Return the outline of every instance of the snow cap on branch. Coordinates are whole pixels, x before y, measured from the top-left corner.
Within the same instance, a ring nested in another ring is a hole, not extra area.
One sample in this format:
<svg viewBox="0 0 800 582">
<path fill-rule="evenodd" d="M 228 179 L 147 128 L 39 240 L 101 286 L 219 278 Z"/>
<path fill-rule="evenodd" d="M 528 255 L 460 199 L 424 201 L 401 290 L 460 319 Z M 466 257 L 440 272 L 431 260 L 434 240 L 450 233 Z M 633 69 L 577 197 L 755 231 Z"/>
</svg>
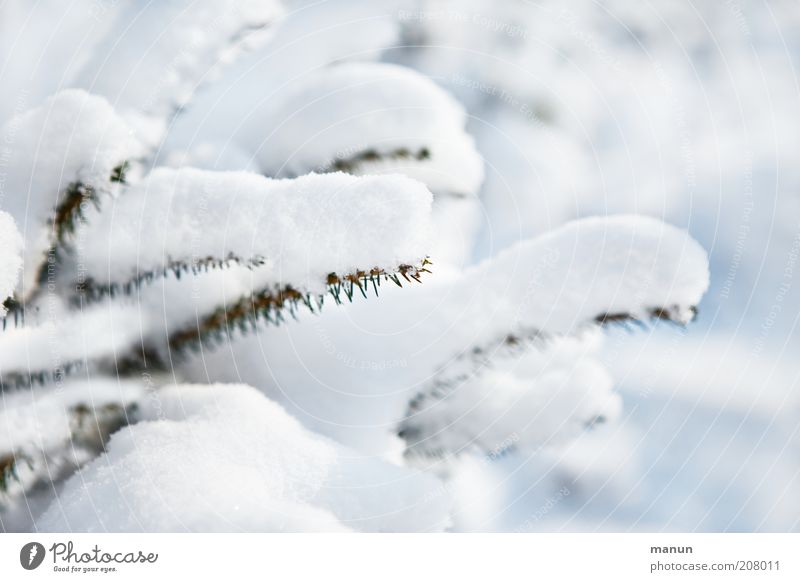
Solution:
<svg viewBox="0 0 800 582">
<path fill-rule="evenodd" d="M 392 269 L 403 263 L 418 264 L 426 257 L 431 196 L 425 185 L 400 175 L 357 177 L 341 173 L 305 176 L 292 180 L 276 180 L 244 172 L 215 172 L 192 169 L 157 169 L 145 182 L 123 193 L 117 200 L 98 211 L 77 234 L 79 257 L 88 277 L 100 285 L 123 284 L 152 272 L 158 274 L 176 264 L 193 266 L 229 260 L 259 266 L 254 275 L 263 283 L 290 285 L 308 292 L 324 292 L 329 273 L 342 275 L 376 267 Z"/>
<path fill-rule="evenodd" d="M 142 404 L 141 417 L 147 421 L 122 430 L 113 436 L 105 453 L 68 481 L 61 495 L 37 523 L 38 529 L 49 531 L 331 531 L 441 531 L 448 523 L 449 498 L 435 478 L 372 458 L 367 458 L 306 430 L 285 411 L 252 388 L 241 385 L 196 385 L 163 388 Z"/>
<path fill-rule="evenodd" d="M 2 202 L 4 209 L 10 212 L 26 232 L 39 228 L 51 218 L 53 211 L 61 200 L 60 194 L 68 185 L 78 182 L 98 190 L 109 184 L 115 168 L 142 153 L 141 145 L 133 138 L 131 129 L 116 113 L 105 99 L 76 89 L 68 89 L 49 98 L 41 105 L 9 120 L 0 132 L 5 143 L 10 144 L 11 156 L 5 188 L 7 193 Z"/>
<path fill-rule="evenodd" d="M 407 453 L 412 455 L 445 456 L 474 451 L 483 455 L 498 456 L 510 450 L 520 450 L 528 454 L 542 447 L 555 447 L 563 444 L 594 425 L 614 421 L 621 410 L 621 399 L 613 390 L 613 381 L 606 369 L 594 357 L 600 346 L 599 332 L 579 336 L 558 337 L 529 348 L 498 347 L 482 367 L 474 367 L 461 378 L 418 396 L 412 403 L 407 416 L 400 425 L 400 433 L 408 445 Z"/>
<path fill-rule="evenodd" d="M 65 225 L 52 223 L 64 222 L 69 229 L 77 214 L 83 213 L 83 206 L 90 205 L 95 195 L 112 189 L 113 183 L 122 179 L 123 164 L 141 154 L 143 150 L 128 126 L 115 112 L 105 99 L 73 89 L 62 91 L 46 100 L 42 105 L 11 119 L 0 131 L 0 140 L 10 147 L 10 158 L 4 188 L 6 194 L 0 202 L 0 207 L 14 216 L 26 242 L 23 284 L 27 287 L 31 284 L 53 235 L 58 236 Z"/>
<path fill-rule="evenodd" d="M 520 328 L 558 334 L 570 333 L 590 322 L 604 323 L 629 320 L 663 319 L 683 324 L 693 319 L 696 307 L 709 285 L 708 259 L 705 250 L 684 231 L 649 217 L 632 215 L 588 218 L 571 222 L 535 239 L 517 244 L 466 272 L 460 284 L 481 289 L 480 293 L 490 308 L 492 325 L 499 338 Z M 469 310 L 480 311 L 480 304 L 471 296 Z"/>
<path fill-rule="evenodd" d="M 317 70 L 291 85 L 273 101 L 263 122 L 253 124 L 253 146 L 259 149 L 259 158 L 264 172 L 273 176 L 296 176 L 312 171 L 340 170 L 358 174 L 398 172 L 423 181 L 435 193 L 469 195 L 477 193 L 483 178 L 483 163 L 472 138 L 465 130 L 466 114 L 462 106 L 436 84 L 417 72 L 397 65 L 377 63 L 348 63 Z"/>
</svg>

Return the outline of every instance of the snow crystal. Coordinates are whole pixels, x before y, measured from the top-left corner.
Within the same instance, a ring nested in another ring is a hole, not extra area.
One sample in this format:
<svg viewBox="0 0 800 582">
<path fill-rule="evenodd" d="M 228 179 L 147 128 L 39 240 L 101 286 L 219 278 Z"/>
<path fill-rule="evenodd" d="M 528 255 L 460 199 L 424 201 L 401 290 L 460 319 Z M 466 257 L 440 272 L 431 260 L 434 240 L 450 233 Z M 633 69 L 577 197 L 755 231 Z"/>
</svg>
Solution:
<svg viewBox="0 0 800 582">
<path fill-rule="evenodd" d="M 67 482 L 61 495 L 36 523 L 38 529 L 49 531 L 397 531 L 441 531 L 448 523 L 449 500 L 437 478 L 362 456 L 305 430 L 280 407 L 249 387 L 240 385 L 199 385 L 162 388 L 143 402 L 142 414 L 146 421 L 124 429 L 113 436 L 104 455 L 93 461 Z"/>
<path fill-rule="evenodd" d="M 113 204 L 92 215 L 76 235 L 81 263 L 90 278 L 102 284 L 123 283 L 152 271 L 159 273 L 173 262 L 195 265 L 209 258 L 237 257 L 243 261 L 262 260 L 265 264 L 253 273 L 262 282 L 289 284 L 312 291 L 323 291 L 327 275 L 333 271 L 342 275 L 381 266 L 389 271 L 404 263 L 417 264 L 426 256 L 431 196 L 423 184 L 402 176 L 356 177 L 344 174 L 309 175 L 293 180 L 275 180 L 244 172 L 214 172 L 191 169 L 156 169 L 144 183 L 123 193 Z"/>
<path fill-rule="evenodd" d="M 252 123 L 252 150 L 257 150 L 264 172 L 274 176 L 296 176 L 307 172 L 342 167 L 357 173 L 374 173 L 398 172 L 423 181 L 435 193 L 476 194 L 483 178 L 483 164 L 471 138 L 465 131 L 466 115 L 462 107 L 448 94 L 427 78 L 403 67 L 378 63 L 349 63 L 318 70 L 294 83 L 270 102 L 269 112 L 260 123 Z"/>
</svg>

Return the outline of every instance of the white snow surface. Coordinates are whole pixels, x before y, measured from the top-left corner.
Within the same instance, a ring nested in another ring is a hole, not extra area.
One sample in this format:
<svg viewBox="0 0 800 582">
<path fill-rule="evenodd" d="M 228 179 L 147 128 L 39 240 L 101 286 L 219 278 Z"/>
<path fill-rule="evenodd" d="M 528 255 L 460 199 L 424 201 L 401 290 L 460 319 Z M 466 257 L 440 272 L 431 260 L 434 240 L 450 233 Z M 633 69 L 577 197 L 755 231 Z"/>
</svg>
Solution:
<svg viewBox="0 0 800 582">
<path fill-rule="evenodd" d="M 398 172 L 423 181 L 432 191 L 462 195 L 476 195 L 483 179 L 483 163 L 472 138 L 465 130 L 466 114 L 462 106 L 428 78 L 407 68 L 383 63 L 345 63 L 317 70 L 290 83 L 271 100 L 269 111 L 264 113 L 263 118 L 249 121 L 250 136 L 247 140 L 252 151 L 256 151 L 264 172 L 273 176 L 293 176 L 329 168 L 337 161 L 347 161 L 371 150 L 384 157 L 380 160 L 358 162 L 356 172 L 369 174 Z M 414 155 L 425 149 L 430 157 L 426 159 L 388 158 L 389 154 L 403 148 Z"/>
<path fill-rule="evenodd" d="M 340 173 L 304 176 L 293 180 L 276 180 L 244 172 L 215 172 L 184 168 L 177 170 L 161 168 L 154 171 L 145 182 L 124 192 L 114 203 L 91 215 L 76 235 L 79 259 L 89 277 L 100 283 L 123 283 L 151 271 L 160 271 L 172 262 L 196 263 L 210 257 L 225 259 L 232 255 L 246 261 L 262 258 L 266 263 L 253 273 L 258 280 L 276 284 L 291 284 L 310 291 L 324 291 L 327 273 L 343 274 L 379 267 L 391 270 L 402 264 L 419 264 L 429 250 L 431 194 L 423 184 L 400 175 L 357 177 Z"/>
<path fill-rule="evenodd" d="M 69 479 L 59 497 L 35 524 L 43 531 L 440 531 L 448 525 L 449 500 L 437 478 L 363 456 L 305 430 L 278 405 L 268 400 L 252 388 L 240 385 L 188 385 L 162 388 L 143 401 L 144 421 L 120 431 L 111 438 L 107 451 Z"/>
<path fill-rule="evenodd" d="M 22 238 L 16 227 L 13 217 L 7 213 L 0 211 L 0 317 L 4 316 L 7 310 L 3 305 L 4 301 L 13 294 L 22 264 L 22 259 L 21 255 L 23 244 Z"/>
</svg>

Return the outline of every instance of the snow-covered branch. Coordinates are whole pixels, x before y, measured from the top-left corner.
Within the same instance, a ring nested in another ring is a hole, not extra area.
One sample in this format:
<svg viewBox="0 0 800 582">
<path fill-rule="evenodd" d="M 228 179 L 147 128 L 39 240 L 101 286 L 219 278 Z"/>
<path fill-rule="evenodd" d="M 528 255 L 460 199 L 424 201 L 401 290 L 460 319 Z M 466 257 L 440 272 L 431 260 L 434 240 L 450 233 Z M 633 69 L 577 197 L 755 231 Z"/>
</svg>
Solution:
<svg viewBox="0 0 800 582">
<path fill-rule="evenodd" d="M 100 209 L 91 208 L 70 240 L 70 273 L 79 278 L 68 282 L 84 289 L 136 290 L 135 300 L 93 302 L 76 313 L 64 309 L 48 312 L 0 335 L 0 377 L 6 387 L 61 379 L 66 373 L 89 364 L 135 360 L 141 351 L 168 346 L 179 349 L 266 321 L 277 323 L 303 303 L 313 311 L 328 291 L 338 302 L 357 293 L 376 292 L 379 284 L 417 279 L 425 269 L 431 195 L 424 185 L 403 176 L 356 177 L 344 174 L 311 175 L 293 180 L 274 180 L 253 174 L 164 169 L 155 171 L 144 183 L 125 190 L 116 200 L 109 197 Z M 175 268 L 178 277 L 162 277 L 160 285 L 137 286 L 142 280 L 158 278 Z M 179 277 L 184 270 L 194 271 L 197 276 L 190 289 Z M 205 274 L 206 268 L 232 260 L 231 268 Z M 160 316 L 168 308 L 170 318 Z"/>
<path fill-rule="evenodd" d="M 21 391 L 3 394 L 3 407 L 0 411 L 0 508 L 14 498 L 29 492 L 38 485 L 49 486 L 72 473 L 75 469 L 101 452 L 110 434 L 131 421 L 137 405 L 144 393 L 142 387 L 135 383 L 103 379 L 89 381 L 70 381 L 57 388 L 42 388 L 37 391 Z"/>
<path fill-rule="evenodd" d="M 111 193 L 123 180 L 127 161 L 138 157 L 142 152 L 141 144 L 133 137 L 130 127 L 119 117 L 105 99 L 77 90 L 65 90 L 46 100 L 42 105 L 11 119 L 0 131 L 0 140 L 11 145 L 4 187 L 14 196 L 5 196 L 2 207 L 14 217 L 25 239 L 24 269 L 20 297 L 25 300 L 38 289 L 47 275 L 43 269 L 58 247 L 86 213 L 88 207 L 97 204 L 101 195 Z"/>
<path fill-rule="evenodd" d="M 524 335 L 531 329 L 550 334 L 566 334 L 581 329 L 589 323 L 628 320 L 666 319 L 684 325 L 694 317 L 697 305 L 709 285 L 708 262 L 705 251 L 683 231 L 652 218 L 632 215 L 590 218 L 575 221 L 530 241 L 519 243 L 466 272 L 456 284 L 476 290 L 477 295 L 465 297 L 458 308 L 468 310 L 462 314 L 477 318 L 489 310 L 486 328 L 496 330 L 489 336 Z M 486 311 L 481 303 L 492 307 Z"/>
<path fill-rule="evenodd" d="M 465 130 L 466 114 L 462 106 L 432 81 L 416 72 L 400 66 L 377 63 L 349 63 L 327 67 L 295 82 L 275 100 L 266 116 L 253 126 L 259 132 L 251 137 L 264 173 L 278 177 L 302 175 L 310 171 L 344 171 L 357 174 L 401 173 L 424 182 L 435 194 L 475 195 L 484 176 L 482 160 L 475 148 L 474 141 Z"/>
<path fill-rule="evenodd" d="M 705 251 L 684 232 L 653 219 L 635 215 L 578 220 L 532 241 L 520 244 L 467 272 L 457 284 L 476 291 L 473 295 L 451 302 L 462 320 L 483 329 L 493 339 L 458 351 L 443 365 L 439 366 L 427 386 L 411 402 L 400 431 L 411 452 L 441 455 L 476 447 L 490 453 L 502 443 L 529 449 L 560 442 L 564 436 L 614 416 L 620 402 L 610 391 L 613 384 L 585 347 L 588 326 L 663 319 L 683 326 L 696 316 L 696 307 L 709 284 L 708 264 Z M 576 338 L 562 337 L 578 333 Z"/>
<path fill-rule="evenodd" d="M 75 285 L 90 298 L 135 291 L 140 300 L 160 313 L 171 296 L 181 305 L 169 304 L 171 315 L 166 331 L 170 345 L 177 348 L 256 324 L 259 319 L 276 322 L 302 304 L 313 310 L 329 292 L 337 303 L 358 293 L 375 292 L 383 282 L 418 279 L 425 269 L 430 230 L 431 194 L 423 184 L 399 175 L 359 177 L 338 173 L 306 176 L 292 180 L 277 180 L 242 172 L 223 173 L 188 169 L 158 169 L 143 182 L 92 213 L 74 236 Z M 180 280 L 184 272 L 197 276 L 191 291 Z M 163 279 L 156 289 L 142 288 L 140 283 Z M 228 266 L 225 273 L 213 270 Z"/>
<path fill-rule="evenodd" d="M 47 313 L 46 318 L 38 320 L 32 316 L 28 317 L 24 325 L 10 327 L 0 334 L 0 390 L 61 381 L 69 374 L 99 362 L 114 362 L 140 343 L 141 331 L 146 320 L 130 306 L 119 304 L 99 304 L 88 308 L 74 312 L 54 307 L 53 313 Z"/>
<path fill-rule="evenodd" d="M 105 97 L 130 121 L 135 123 L 141 139 L 149 145 L 156 145 L 162 137 L 170 116 L 186 104 L 199 86 L 214 78 L 220 66 L 230 62 L 242 51 L 264 40 L 270 29 L 281 17 L 283 10 L 278 0 L 228 0 L 224 2 L 212 0 L 169 0 L 142 4 L 134 1 L 114 3 L 108 9 L 116 21 L 103 39 L 96 44 L 91 56 L 73 80 L 73 84 Z"/>
<path fill-rule="evenodd" d="M 296 320 L 298 309 L 302 306 L 313 312 L 320 310 L 326 297 L 325 293 L 302 291 L 290 286 L 271 285 L 252 292 L 232 303 L 226 303 L 193 323 L 170 333 L 168 343 L 170 348 L 179 351 L 186 348 L 199 349 L 201 342 L 208 341 L 212 344 L 231 337 L 233 331 L 247 333 L 257 328 L 260 321 L 276 325 L 286 321 L 285 311 Z M 401 264 L 391 271 L 376 266 L 367 271 L 357 271 L 340 276 L 334 272 L 326 277 L 327 291 L 335 303 L 340 304 L 346 299 L 351 302 L 357 293 L 367 298 L 371 292 L 378 296 L 381 285 L 388 283 L 402 287 L 404 282 L 422 282 L 421 278 L 424 273 L 431 273 L 426 267 L 430 264 L 426 257 L 419 265 Z"/>
<path fill-rule="evenodd" d="M 323 293 L 330 273 L 349 274 L 379 268 L 393 271 L 400 264 L 419 264 L 426 257 L 431 196 L 425 186 L 402 176 L 356 177 L 343 174 L 309 175 L 293 180 L 275 180 L 243 172 L 220 173 L 190 169 L 157 169 L 141 184 L 127 190 L 117 200 L 92 214 L 76 234 L 76 261 L 81 265 L 89 287 L 122 289 L 173 270 L 200 270 L 227 262 L 252 266 L 254 280 L 281 286 L 290 286 L 311 293 Z"/>
<path fill-rule="evenodd" d="M 585 430 L 616 419 L 621 410 L 621 398 L 613 391 L 614 381 L 596 357 L 600 338 L 599 332 L 584 331 L 581 335 L 534 340 L 527 344 L 506 342 L 452 363 L 445 373 L 435 376 L 426 389 L 412 399 L 397 434 L 407 443 L 406 455 L 418 461 L 431 457 L 438 459 L 471 452 L 483 455 L 497 456 L 513 450 L 521 450 L 529 454 L 542 447 L 553 447 L 565 444 Z"/>
</svg>

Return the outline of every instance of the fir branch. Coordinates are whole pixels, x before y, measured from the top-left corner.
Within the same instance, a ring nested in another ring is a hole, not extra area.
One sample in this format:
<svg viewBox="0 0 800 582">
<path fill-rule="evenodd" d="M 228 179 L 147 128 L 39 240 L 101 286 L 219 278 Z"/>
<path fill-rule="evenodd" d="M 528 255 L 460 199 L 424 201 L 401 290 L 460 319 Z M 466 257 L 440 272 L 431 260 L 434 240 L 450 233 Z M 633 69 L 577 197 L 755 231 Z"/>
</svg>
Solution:
<svg viewBox="0 0 800 582">
<path fill-rule="evenodd" d="M 531 349 L 542 349 L 554 336 L 535 329 L 526 329 L 510 334 L 481 346 L 477 346 L 455 357 L 450 364 L 438 372 L 425 389 L 419 392 L 410 400 L 404 419 L 398 428 L 398 436 L 406 441 L 406 455 L 433 458 L 442 458 L 460 451 L 449 451 L 431 448 L 427 441 L 430 434 L 416 419 L 419 413 L 444 400 L 456 389 L 488 368 L 494 367 L 505 358 L 513 357 Z M 602 326 L 621 325 L 629 330 L 631 324 L 644 328 L 649 321 L 664 321 L 683 326 L 692 321 L 699 312 L 695 306 L 683 307 L 675 305 L 667 307 L 654 307 L 645 310 L 644 317 L 627 312 L 605 313 L 594 317 L 590 324 Z M 587 429 L 604 421 L 604 417 L 596 417 L 586 424 Z"/>
<path fill-rule="evenodd" d="M 249 36 L 266 31 L 275 24 L 275 19 L 269 19 L 261 22 L 253 23 L 243 27 L 234 34 L 229 37 L 228 44 L 231 45 L 236 45 L 242 42 Z"/>
<path fill-rule="evenodd" d="M 118 403 L 109 403 L 97 408 L 81 403 L 70 407 L 69 412 L 70 437 L 57 445 L 44 450 L 13 450 L 0 453 L 0 492 L 8 496 L 13 495 L 12 486 L 15 482 L 19 488 L 18 494 L 25 494 L 41 484 L 55 483 L 65 478 L 86 462 L 103 452 L 109 439 L 112 434 L 135 420 L 138 407 L 135 402 L 126 406 Z M 44 469 L 44 474 L 35 475 L 40 467 Z"/>
<path fill-rule="evenodd" d="M 135 418 L 138 406 L 135 402 L 126 406 L 111 402 L 98 408 L 94 408 L 83 403 L 73 406 L 71 410 L 71 439 L 77 445 L 98 453 L 103 451 L 107 442 L 112 434 L 127 425 Z"/>
<path fill-rule="evenodd" d="M 99 192 L 97 187 L 78 181 L 69 184 L 64 192 L 63 199 L 56 208 L 53 216 L 50 221 L 52 232 L 53 246 L 62 245 L 69 235 L 73 234 L 78 224 L 84 221 L 86 205 L 90 203 L 99 210 Z M 108 179 L 111 184 L 126 184 L 126 177 L 131 165 L 129 160 L 124 160 L 113 168 Z"/>
<path fill-rule="evenodd" d="M 130 163 L 127 159 L 117 166 L 113 168 L 110 178 L 110 182 L 115 183 L 127 184 L 126 178 L 128 170 L 130 169 Z"/>
<path fill-rule="evenodd" d="M 439 401 L 443 400 L 462 384 L 479 374 L 486 368 L 495 366 L 497 361 L 523 353 L 529 349 L 542 348 L 550 337 L 537 329 L 525 329 L 513 334 L 508 334 L 481 346 L 477 346 L 459 355 L 447 366 L 439 371 L 427 387 L 415 395 L 409 402 L 404 419 L 398 428 L 397 436 L 406 441 L 406 456 L 415 455 L 440 458 L 447 456 L 447 451 L 427 448 L 419 445 L 425 440 L 426 433 L 416 422 L 416 415 Z"/>
<path fill-rule="evenodd" d="M 648 308 L 645 312 L 644 317 L 627 312 L 606 313 L 600 314 L 594 318 L 594 322 L 602 326 L 613 325 L 621 325 L 627 328 L 631 323 L 640 327 L 646 326 L 647 321 L 652 320 L 662 321 L 672 323 L 680 326 L 684 326 L 691 322 L 696 318 L 698 311 L 696 306 L 683 307 L 678 305 L 663 307 L 656 307 Z"/>
<path fill-rule="evenodd" d="M 403 280 L 421 282 L 421 274 L 431 272 L 426 268 L 432 264 L 426 257 L 419 266 L 401 265 L 391 273 L 377 267 L 367 271 L 359 271 L 341 276 L 331 272 L 326 279 L 326 293 L 316 295 L 298 290 L 291 286 L 278 286 L 268 287 L 242 298 L 233 304 L 220 307 L 202 320 L 195 326 L 172 333 L 169 338 L 170 348 L 180 352 L 187 348 L 195 349 L 208 340 L 218 343 L 231 336 L 232 331 L 237 330 L 245 334 L 257 328 L 261 321 L 278 326 L 286 320 L 286 313 L 295 318 L 302 305 L 313 313 L 322 308 L 326 294 L 330 294 L 336 304 L 342 304 L 344 298 L 351 302 L 357 292 L 367 299 L 370 289 L 377 296 L 382 282 L 391 282 L 402 288 Z"/>
<path fill-rule="evenodd" d="M 157 280 L 171 275 L 180 280 L 182 276 L 187 275 L 195 276 L 212 270 L 229 268 L 233 266 L 241 266 L 249 268 L 254 268 L 264 265 L 266 261 L 263 257 L 257 257 L 246 259 L 230 254 L 225 258 L 221 258 L 209 256 L 193 260 L 189 262 L 181 261 L 170 261 L 162 269 L 138 273 L 135 277 L 121 283 L 100 284 L 90 278 L 75 284 L 75 295 L 72 299 L 73 303 L 84 301 L 92 302 L 119 295 L 130 295 L 139 290 L 143 284 L 149 284 Z"/>
<path fill-rule="evenodd" d="M 0 394 L 10 389 L 21 389 L 61 382 L 68 376 L 84 368 L 86 364 L 81 360 L 75 360 L 63 364 L 51 370 L 40 370 L 23 372 L 17 371 L 3 372 L 0 376 Z"/>
<path fill-rule="evenodd" d="M 17 470 L 18 464 L 21 459 L 18 459 L 17 456 L 11 453 L 0 456 L 0 492 L 4 493 L 8 491 L 11 480 L 19 481 L 19 476 Z"/>
<path fill-rule="evenodd" d="M 56 207 L 55 212 L 50 222 L 53 234 L 53 243 L 62 244 L 68 235 L 73 234 L 78 223 L 85 219 L 85 203 L 92 203 L 95 207 L 99 207 L 97 190 L 92 186 L 78 181 L 68 185 L 64 193 L 63 201 Z M 122 167 L 118 165 L 110 179 L 113 183 L 115 175 L 120 175 L 117 171 Z"/>
<path fill-rule="evenodd" d="M 65 190 L 61 201 L 55 209 L 53 216 L 49 219 L 50 231 L 50 246 L 44 254 L 44 258 L 37 271 L 36 280 L 36 285 L 18 307 L 24 310 L 26 304 L 35 301 L 50 282 L 55 279 L 62 260 L 62 256 L 67 250 L 67 241 L 74 233 L 78 225 L 85 221 L 85 214 L 88 203 L 99 209 L 99 192 L 97 188 L 79 181 L 75 181 L 69 184 Z M 129 160 L 124 160 L 112 169 L 109 179 L 110 184 L 126 184 L 126 175 L 131 166 Z"/>
<path fill-rule="evenodd" d="M 404 147 L 400 147 L 386 152 L 381 152 L 373 148 L 364 150 L 348 157 L 342 157 L 338 158 L 329 165 L 318 170 L 322 173 L 339 171 L 353 174 L 360 171 L 362 165 L 372 163 L 388 161 L 392 162 L 403 161 L 423 161 L 430 160 L 431 156 L 430 150 L 426 146 L 414 151 Z"/>
<path fill-rule="evenodd" d="M 2 319 L 2 323 L 0 326 L 4 332 L 5 331 L 13 317 L 13 324 L 15 328 L 24 325 L 24 310 L 19 302 L 13 297 L 8 297 L 3 303 L 3 307 L 5 308 L 6 314 Z"/>
</svg>

